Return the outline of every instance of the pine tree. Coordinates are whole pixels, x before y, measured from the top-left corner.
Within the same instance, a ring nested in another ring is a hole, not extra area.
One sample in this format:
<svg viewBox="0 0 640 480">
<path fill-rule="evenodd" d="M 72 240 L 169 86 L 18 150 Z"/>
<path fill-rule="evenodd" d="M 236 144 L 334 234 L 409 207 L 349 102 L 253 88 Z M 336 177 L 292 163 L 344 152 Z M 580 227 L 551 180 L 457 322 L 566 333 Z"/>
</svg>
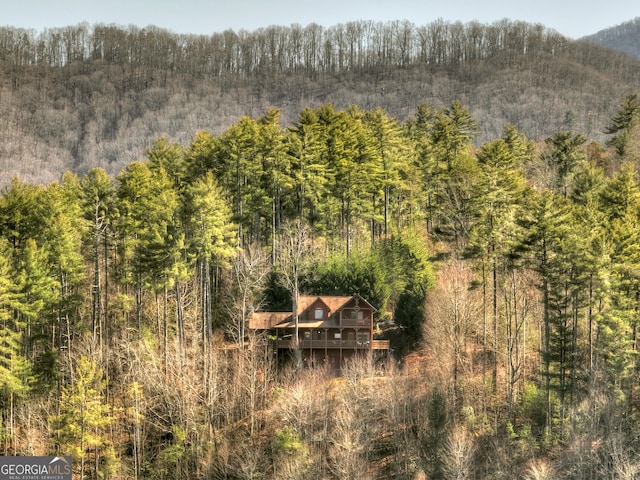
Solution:
<svg viewBox="0 0 640 480">
<path fill-rule="evenodd" d="M 67 454 L 71 454 L 74 460 L 79 466 L 79 478 L 84 479 L 87 473 L 88 461 L 92 460 L 91 471 L 93 471 L 92 478 L 97 478 L 101 463 L 104 459 L 112 462 L 113 458 L 104 458 L 113 454 L 113 450 L 109 448 L 110 444 L 108 433 L 108 428 L 114 419 L 111 415 L 111 407 L 105 402 L 104 393 L 106 386 L 102 371 L 92 360 L 84 356 L 79 358 L 75 366 L 73 376 L 73 382 L 62 389 L 60 405 L 60 414 L 50 418 L 50 421 L 58 451 Z"/>
<path fill-rule="evenodd" d="M 602 209 L 605 214 L 603 229 L 606 233 L 606 239 L 602 239 L 604 254 L 604 260 L 601 267 L 598 293 L 601 307 L 598 312 L 597 321 L 598 343 L 597 347 L 598 359 L 612 388 L 611 394 L 617 393 L 616 401 L 623 399 L 631 403 L 632 392 L 638 383 L 636 368 L 638 320 L 637 313 L 640 308 L 640 300 L 637 294 L 640 288 L 640 233 L 640 193 L 632 164 L 625 164 L 617 175 L 609 181 L 601 193 Z"/>
<path fill-rule="evenodd" d="M 213 330 L 212 296 L 214 292 L 211 283 L 212 269 L 226 266 L 236 252 L 234 247 L 237 242 L 236 228 L 231 221 L 232 214 L 212 174 L 210 173 L 197 179 L 187 187 L 182 197 L 181 216 L 185 233 L 186 249 L 189 262 L 195 262 L 196 276 L 198 280 L 198 285 L 203 346 L 207 344 L 211 337 Z"/>
<path fill-rule="evenodd" d="M 256 120 L 245 117 L 221 135 L 215 143 L 213 154 L 215 161 L 213 172 L 218 183 L 230 197 L 234 222 L 238 225 L 239 231 L 240 245 L 261 241 L 261 219 L 271 218 L 272 208 L 271 198 L 265 190 L 263 181 L 264 177 L 264 166 L 260 154 L 260 126 Z"/>
<path fill-rule="evenodd" d="M 93 169 L 82 178 L 84 216 L 91 225 L 90 230 L 93 271 L 92 298 L 92 305 L 91 312 L 93 336 L 101 344 L 109 338 L 108 325 L 106 321 L 108 317 L 108 302 L 109 262 L 108 258 L 110 247 L 110 237 L 113 233 L 111 225 L 115 208 L 115 194 L 114 183 L 111 177 L 103 169 Z"/>
<path fill-rule="evenodd" d="M 25 356 L 33 364 L 33 372 L 37 379 L 36 387 L 45 391 L 51 389 L 57 382 L 59 375 L 58 353 L 51 341 L 52 333 L 52 316 L 60 302 L 60 292 L 59 283 L 49 264 L 47 253 L 44 248 L 39 248 L 34 239 L 28 239 L 22 251 L 14 255 L 15 260 L 13 269 L 16 285 L 23 300 L 22 308 L 15 313 L 17 321 L 24 324 L 24 334 Z"/>
<path fill-rule="evenodd" d="M 61 185 L 54 183 L 47 188 L 44 200 L 48 218 L 46 224 L 43 248 L 48 254 L 51 271 L 56 277 L 59 289 L 59 302 L 56 309 L 54 322 L 51 326 L 55 346 L 60 354 L 65 353 L 69 359 L 73 356 L 74 338 L 87 327 L 82 321 L 80 310 L 83 298 L 82 286 L 85 278 L 84 261 L 82 254 L 83 238 L 87 229 L 87 222 L 82 218 L 81 189 L 78 177 L 71 174 L 66 174 Z"/>
<path fill-rule="evenodd" d="M 183 148 L 177 143 L 171 143 L 166 137 L 162 137 L 155 141 L 153 145 L 145 150 L 145 156 L 149 161 L 149 167 L 153 170 L 163 169 L 171 179 L 176 187 L 180 189 L 185 181 L 186 171 L 186 163 L 184 160 Z"/>
<path fill-rule="evenodd" d="M 9 251 L 3 240 L 0 244 L 0 410 L 3 422 L 2 429 L 3 451 L 5 455 L 15 452 L 12 443 L 15 427 L 14 411 L 17 399 L 23 398 L 29 392 L 32 380 L 30 364 L 23 354 L 23 335 L 25 324 L 16 320 L 19 316 L 18 312 L 24 310 L 23 299 L 13 281 L 9 262 L 6 255 Z"/>
<path fill-rule="evenodd" d="M 280 114 L 278 110 L 272 109 L 258 121 L 259 127 L 259 155 L 263 164 L 263 188 L 267 196 L 271 198 L 271 211 L 269 216 L 271 247 L 272 262 L 275 263 L 278 249 L 277 242 L 278 237 L 277 233 L 284 219 L 292 215 L 296 206 L 289 201 L 294 184 L 291 172 L 292 160 L 287 147 L 285 134 L 280 124 Z"/>
<path fill-rule="evenodd" d="M 614 136 L 607 142 L 607 146 L 612 146 L 621 158 L 626 159 L 634 131 L 640 122 L 640 101 L 637 94 L 631 94 L 624 99 L 618 112 L 611 120 L 611 123 L 605 128 L 605 133 Z"/>
<path fill-rule="evenodd" d="M 494 392 L 498 390 L 498 360 L 500 344 L 499 339 L 499 298 L 502 283 L 511 277 L 517 266 L 516 243 L 520 234 L 518 220 L 522 215 L 528 193 L 524 176 L 520 164 L 523 159 L 523 150 L 516 147 L 516 143 L 501 139 L 484 144 L 477 155 L 481 173 L 479 180 L 474 187 L 475 213 L 476 222 L 471 233 L 471 240 L 467 253 L 481 260 L 484 286 L 490 285 L 491 298 L 490 303 L 492 334 L 492 380 Z M 509 314 L 504 318 L 507 334 L 507 347 L 518 338 L 512 338 L 511 332 L 520 330 L 511 324 L 511 319 L 518 316 Z M 483 323 L 483 348 L 487 354 L 487 320 L 485 315 Z M 510 371 L 508 387 L 511 399 L 515 371 Z M 512 358 L 508 358 L 507 362 L 510 366 Z M 486 279 L 488 272 L 491 279 Z"/>
<path fill-rule="evenodd" d="M 179 280 L 185 275 L 186 267 L 185 260 L 182 255 L 184 251 L 184 233 L 180 231 L 179 216 L 180 200 L 174 184 L 163 168 L 153 171 L 144 163 L 136 162 L 129 165 L 118 177 L 119 217 L 117 224 L 121 251 L 120 256 L 123 262 L 122 281 L 135 286 L 136 310 L 136 323 L 139 330 L 142 326 L 142 313 L 143 295 L 148 287 L 156 296 L 162 293 L 163 299 L 162 313 L 157 302 L 158 330 L 163 332 L 163 340 L 166 346 L 169 333 L 168 310 L 168 290 L 172 287 L 176 287 L 176 333 L 181 341 L 184 327 L 181 308 Z"/>
<path fill-rule="evenodd" d="M 523 243 L 530 248 L 532 267 L 540 276 L 540 289 L 543 296 L 543 340 L 542 349 L 543 377 L 545 384 L 547 415 L 547 427 L 551 427 L 554 422 L 552 407 L 552 393 L 558 397 L 560 436 L 565 435 L 565 422 L 579 400 L 580 380 L 578 373 L 582 367 L 580 360 L 586 357 L 580 353 L 578 341 L 581 315 L 589 305 L 589 282 L 595 265 L 589 254 L 590 246 L 584 241 L 588 236 L 576 219 L 576 213 L 569 201 L 545 191 L 536 201 L 529 217 L 522 224 L 527 227 Z"/>
<path fill-rule="evenodd" d="M 472 141 L 478 131 L 477 124 L 466 108 L 458 101 L 453 101 L 450 107 L 439 110 L 429 108 L 427 104 L 420 106 L 415 120 L 408 125 L 411 135 L 417 143 L 417 151 L 418 167 L 422 174 L 423 189 L 427 204 L 427 225 L 432 233 L 441 235 L 445 238 L 453 236 L 456 242 L 462 242 L 467 234 L 470 198 L 470 191 L 477 173 L 475 160 L 472 156 Z"/>
<path fill-rule="evenodd" d="M 392 216 L 395 216 L 397 226 L 402 225 L 401 215 L 407 215 L 407 204 L 411 205 L 413 185 L 412 180 L 416 177 L 407 140 L 401 127 L 397 120 L 389 118 L 385 111 L 379 108 L 365 113 L 364 118 L 365 125 L 370 131 L 370 137 L 373 144 L 373 157 L 372 161 L 379 164 L 381 185 L 383 194 L 382 202 L 382 234 L 387 235 L 391 232 Z M 372 223 L 372 234 L 376 234 L 376 224 Z M 380 207 L 374 206 L 374 212 L 378 211 Z"/>
<path fill-rule="evenodd" d="M 297 122 L 289 129 L 288 142 L 293 163 L 292 168 L 292 174 L 294 181 L 294 188 L 298 205 L 298 216 L 300 220 L 304 220 L 314 229 L 319 219 L 319 207 L 328 194 L 328 186 L 331 181 L 332 172 L 328 169 L 326 164 L 327 130 L 324 125 L 320 123 L 319 111 L 307 108 L 300 112 Z"/>
<path fill-rule="evenodd" d="M 569 196 L 569 185 L 572 180 L 572 176 L 577 166 L 585 157 L 585 153 L 582 147 L 586 140 L 584 136 L 580 134 L 574 134 L 570 132 L 558 132 L 553 136 L 546 139 L 545 142 L 548 147 L 548 151 L 543 155 L 550 167 L 557 171 L 558 187 L 559 191 L 565 198 Z"/>
</svg>

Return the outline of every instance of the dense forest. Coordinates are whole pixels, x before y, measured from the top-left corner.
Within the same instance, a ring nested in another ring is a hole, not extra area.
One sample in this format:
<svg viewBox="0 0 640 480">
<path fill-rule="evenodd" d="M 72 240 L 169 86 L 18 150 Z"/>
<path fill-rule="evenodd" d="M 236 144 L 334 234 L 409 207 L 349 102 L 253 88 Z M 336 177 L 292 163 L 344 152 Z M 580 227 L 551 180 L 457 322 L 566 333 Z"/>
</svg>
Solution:
<svg viewBox="0 0 640 480">
<path fill-rule="evenodd" d="M 244 115 L 255 118 L 274 107 L 280 110 L 284 124 L 293 123 L 304 107 L 316 108 L 328 103 L 346 111 L 351 104 L 370 111 L 379 106 L 404 123 L 422 102 L 442 109 L 455 100 L 463 101 L 481 127 L 475 145 L 499 137 L 505 124 L 513 124 L 535 141 L 566 129 L 576 130 L 601 143 L 607 140 L 603 130 L 621 98 L 639 89 L 640 60 L 587 41 L 573 41 L 541 26 L 505 20 L 490 24 L 435 21 L 427 25 L 415 25 L 408 21 L 380 22 L 357 21 L 325 28 L 316 24 L 266 27 L 255 31 L 227 31 L 206 36 L 180 35 L 154 27 L 81 24 L 38 32 L 8 27 L 0 27 L 0 186 L 6 186 L 16 174 L 30 183 L 48 184 L 69 170 L 81 175 L 98 166 L 115 176 L 130 162 L 141 159 L 141 152 L 161 136 L 184 145 L 203 129 L 219 135 Z"/>
<path fill-rule="evenodd" d="M 61 181 L 39 186 L 15 178 L 0 197 L 1 443 L 3 455 L 72 454 L 76 478 L 349 479 L 525 478 L 534 479 L 634 478 L 640 470 L 638 341 L 640 185 L 638 181 L 640 101 L 631 93 L 616 104 L 602 144 L 565 129 L 536 142 L 509 124 L 498 138 L 475 145 L 480 126 L 462 101 L 438 108 L 422 102 L 404 122 L 381 109 L 337 108 L 330 104 L 302 109 L 294 122 L 284 125 L 276 108 L 256 118 L 244 117 L 219 134 L 201 131 L 183 145 L 161 137 L 115 176 L 98 167 L 82 175 L 66 172 Z M 379 309 L 378 330 L 391 341 L 394 354 L 382 363 L 352 362 L 338 374 L 325 369 L 277 366 L 268 339 L 245 329 L 251 309 L 284 310 L 296 293 L 363 295 Z"/>
<path fill-rule="evenodd" d="M 437 22 L 421 28 L 406 22 L 270 27 L 253 32 L 224 32 L 210 37 L 177 35 L 154 28 L 81 25 L 39 32 L 0 28 L 0 170 L 3 176 L 0 211 L 0 445 L 3 455 L 71 455 L 77 479 L 576 479 L 632 479 L 640 474 L 638 327 L 640 272 L 640 105 L 637 60 L 590 43 L 571 41 L 544 27 L 506 20 L 492 25 Z M 269 335 L 247 330 L 252 311 L 287 311 L 298 294 L 360 295 L 377 308 L 376 335 L 390 340 L 392 354 L 382 361 L 353 361 L 339 372 L 276 361 Z"/>
</svg>

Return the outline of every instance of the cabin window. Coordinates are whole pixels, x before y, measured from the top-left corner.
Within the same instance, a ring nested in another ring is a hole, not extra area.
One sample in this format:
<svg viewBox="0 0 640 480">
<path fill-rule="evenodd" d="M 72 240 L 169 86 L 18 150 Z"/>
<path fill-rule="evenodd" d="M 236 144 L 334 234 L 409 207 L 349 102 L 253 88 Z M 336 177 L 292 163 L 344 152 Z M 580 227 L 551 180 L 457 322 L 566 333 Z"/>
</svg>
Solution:
<svg viewBox="0 0 640 480">
<path fill-rule="evenodd" d="M 362 320 L 363 318 L 363 311 L 361 310 L 352 310 L 351 313 L 351 319 L 358 320 Z"/>
<path fill-rule="evenodd" d="M 315 311 L 315 318 L 316 320 L 320 320 L 323 319 L 324 315 L 324 310 L 321 308 L 316 308 Z"/>
<path fill-rule="evenodd" d="M 334 335 L 334 339 L 339 340 L 341 339 L 341 332 L 335 332 Z"/>
</svg>

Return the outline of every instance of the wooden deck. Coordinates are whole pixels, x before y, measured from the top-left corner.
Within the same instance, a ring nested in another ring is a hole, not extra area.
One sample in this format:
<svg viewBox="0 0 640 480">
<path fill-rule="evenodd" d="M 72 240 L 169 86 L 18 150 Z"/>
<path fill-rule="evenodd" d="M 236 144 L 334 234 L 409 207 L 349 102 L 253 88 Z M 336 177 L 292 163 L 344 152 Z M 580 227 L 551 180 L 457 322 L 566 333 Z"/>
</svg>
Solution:
<svg viewBox="0 0 640 480">
<path fill-rule="evenodd" d="M 341 349 L 384 350 L 389 350 L 389 340 L 373 340 L 369 346 L 369 342 L 358 342 L 355 340 L 300 340 L 297 348 L 310 349 Z M 277 341 L 277 348 L 282 349 L 290 349 L 294 348 L 293 340 L 287 339 L 281 339 Z"/>
</svg>

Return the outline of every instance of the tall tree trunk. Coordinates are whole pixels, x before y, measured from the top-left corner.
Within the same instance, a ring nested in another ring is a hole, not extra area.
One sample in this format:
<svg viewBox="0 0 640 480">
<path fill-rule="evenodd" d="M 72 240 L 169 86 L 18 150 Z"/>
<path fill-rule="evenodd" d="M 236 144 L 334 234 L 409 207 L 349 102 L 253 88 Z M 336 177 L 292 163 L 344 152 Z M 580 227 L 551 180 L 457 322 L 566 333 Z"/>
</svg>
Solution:
<svg viewBox="0 0 640 480">
<path fill-rule="evenodd" d="M 177 337 L 179 345 L 182 346 L 184 345 L 185 336 L 184 323 L 184 307 L 183 303 L 182 296 L 181 284 L 177 276 L 174 279 L 174 286 L 176 298 L 176 321 Z"/>
<path fill-rule="evenodd" d="M 493 333 L 493 369 L 492 376 L 493 384 L 492 388 L 494 394 L 497 393 L 498 387 L 498 374 L 497 376 L 498 368 L 498 302 L 497 279 L 497 262 L 495 258 L 495 244 L 492 248 L 493 257 L 492 270 L 492 311 Z"/>
<path fill-rule="evenodd" d="M 93 280 L 92 319 L 93 339 L 101 344 L 103 343 L 103 333 L 101 329 L 102 322 L 100 309 L 101 301 L 101 292 L 100 263 L 100 257 L 99 253 L 100 247 L 100 233 L 97 217 L 95 221 L 93 240 L 94 274 Z"/>
</svg>

